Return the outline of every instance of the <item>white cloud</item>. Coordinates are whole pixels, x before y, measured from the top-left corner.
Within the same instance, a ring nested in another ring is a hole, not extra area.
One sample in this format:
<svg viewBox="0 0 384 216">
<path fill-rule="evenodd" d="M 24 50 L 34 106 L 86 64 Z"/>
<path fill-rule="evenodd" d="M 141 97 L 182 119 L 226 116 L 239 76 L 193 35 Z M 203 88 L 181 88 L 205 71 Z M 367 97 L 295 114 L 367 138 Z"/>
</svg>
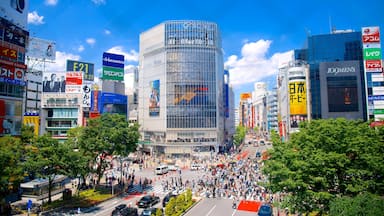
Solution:
<svg viewBox="0 0 384 216">
<path fill-rule="evenodd" d="M 138 60 L 138 52 L 132 49 L 128 52 L 124 51 L 124 48 L 121 46 L 116 46 L 111 48 L 106 52 L 117 54 L 124 55 L 124 57 L 125 61 L 132 62 L 137 62 Z"/>
<path fill-rule="evenodd" d="M 38 25 L 44 24 L 44 20 L 43 22 L 44 16 L 39 16 L 37 12 L 35 11 L 28 13 L 28 23 Z"/>
<path fill-rule="evenodd" d="M 87 38 L 86 40 L 86 44 L 87 43 L 92 46 L 96 43 L 96 40 L 93 38 Z"/>
<path fill-rule="evenodd" d="M 79 51 L 77 52 L 81 52 L 85 50 L 83 49 L 85 49 L 83 45 L 80 45 L 77 50 Z"/>
<path fill-rule="evenodd" d="M 104 34 L 109 35 L 111 34 L 111 31 L 106 29 L 104 30 Z"/>
<path fill-rule="evenodd" d="M 225 68 L 229 70 L 230 76 L 230 83 L 235 86 L 248 83 L 252 83 L 257 82 L 261 80 L 266 77 L 273 75 L 277 75 L 278 71 L 278 67 L 282 64 L 292 60 L 293 56 L 293 51 L 289 51 L 282 53 L 275 53 L 269 58 L 265 57 L 268 51 L 272 42 L 268 40 L 260 40 L 256 42 L 248 42 L 243 45 L 241 52 L 241 57 L 234 55 L 230 56 L 225 63 Z"/>
<path fill-rule="evenodd" d="M 57 5 L 58 1 L 59 0 L 45 0 L 45 5 L 53 6 Z"/>
<path fill-rule="evenodd" d="M 68 59 L 73 60 L 80 60 L 80 56 L 74 54 L 57 51 L 56 52 L 56 58 L 55 63 L 46 63 L 45 67 L 45 71 L 50 72 L 59 72 L 66 71 L 66 63 Z"/>
<path fill-rule="evenodd" d="M 97 5 L 106 4 L 106 0 L 92 0 L 93 3 Z"/>
</svg>

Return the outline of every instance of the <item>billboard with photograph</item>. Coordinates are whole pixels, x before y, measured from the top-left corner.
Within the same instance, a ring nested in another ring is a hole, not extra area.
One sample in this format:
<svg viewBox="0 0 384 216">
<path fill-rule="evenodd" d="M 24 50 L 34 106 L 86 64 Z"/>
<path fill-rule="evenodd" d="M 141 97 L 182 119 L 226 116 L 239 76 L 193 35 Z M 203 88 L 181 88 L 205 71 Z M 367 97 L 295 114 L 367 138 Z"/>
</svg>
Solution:
<svg viewBox="0 0 384 216">
<path fill-rule="evenodd" d="M 56 44 L 55 42 L 42 39 L 33 37 L 29 37 L 29 41 L 26 54 L 27 56 L 38 59 L 42 59 L 54 61 L 56 58 Z"/>
<path fill-rule="evenodd" d="M 42 80 L 43 87 L 43 92 L 48 93 L 48 92 L 55 93 L 65 93 L 66 89 L 66 72 L 47 72 L 43 74 L 43 82 Z"/>
<path fill-rule="evenodd" d="M 22 101 L 10 100 L 4 99 L 0 99 L 0 136 L 7 135 L 18 135 L 21 133 L 22 115 Z"/>
<path fill-rule="evenodd" d="M 151 92 L 149 96 L 149 116 L 159 116 L 160 110 L 160 80 L 154 80 L 150 82 L 150 86 Z"/>
<path fill-rule="evenodd" d="M 208 88 L 206 85 L 194 84 L 189 84 L 185 85 L 175 85 L 175 93 L 174 104 L 177 105 L 203 105 L 208 103 Z"/>
<path fill-rule="evenodd" d="M 83 80 L 88 81 L 94 81 L 94 64 L 90 63 L 77 61 L 71 60 L 67 60 L 67 68 L 66 66 L 67 71 L 82 71 L 83 73 Z"/>
</svg>

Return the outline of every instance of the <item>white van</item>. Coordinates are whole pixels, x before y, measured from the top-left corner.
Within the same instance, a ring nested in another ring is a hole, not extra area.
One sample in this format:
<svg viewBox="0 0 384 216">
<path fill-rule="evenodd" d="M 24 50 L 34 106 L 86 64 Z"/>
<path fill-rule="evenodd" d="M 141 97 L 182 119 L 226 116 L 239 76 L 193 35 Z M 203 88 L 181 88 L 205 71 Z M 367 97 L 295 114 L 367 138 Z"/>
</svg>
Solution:
<svg viewBox="0 0 384 216">
<path fill-rule="evenodd" d="M 161 165 L 157 167 L 156 166 L 155 173 L 157 175 L 162 175 L 168 173 L 168 166 L 166 165 Z"/>
</svg>

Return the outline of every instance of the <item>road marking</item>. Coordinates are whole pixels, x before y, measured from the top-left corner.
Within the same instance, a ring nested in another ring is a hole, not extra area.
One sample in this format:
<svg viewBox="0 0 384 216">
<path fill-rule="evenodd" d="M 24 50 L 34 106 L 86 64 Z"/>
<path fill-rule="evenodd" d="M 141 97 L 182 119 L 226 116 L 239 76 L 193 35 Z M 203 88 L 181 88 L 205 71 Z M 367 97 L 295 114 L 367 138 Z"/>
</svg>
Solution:
<svg viewBox="0 0 384 216">
<path fill-rule="evenodd" d="M 236 212 L 236 210 L 234 210 L 232 214 L 232 216 L 234 216 Z"/>
<path fill-rule="evenodd" d="M 216 205 L 214 205 L 211 209 L 206 215 L 207 216 L 209 216 L 213 211 L 216 207 Z"/>
</svg>

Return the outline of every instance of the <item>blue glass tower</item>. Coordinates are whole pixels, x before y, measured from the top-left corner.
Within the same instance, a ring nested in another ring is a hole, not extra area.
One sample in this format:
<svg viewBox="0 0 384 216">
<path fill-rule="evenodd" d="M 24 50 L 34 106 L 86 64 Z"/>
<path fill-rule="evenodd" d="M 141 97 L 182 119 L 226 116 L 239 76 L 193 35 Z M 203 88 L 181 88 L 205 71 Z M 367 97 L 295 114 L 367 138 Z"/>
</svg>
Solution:
<svg viewBox="0 0 384 216">
<path fill-rule="evenodd" d="M 297 50 L 294 53 L 296 60 L 304 60 L 310 65 L 310 81 L 311 87 L 312 109 L 312 119 L 318 119 L 322 118 L 321 91 L 326 91 L 327 86 L 320 86 L 320 63 L 327 62 L 358 60 L 360 63 L 360 78 L 361 86 L 365 89 L 363 62 L 362 51 L 361 32 L 345 31 L 333 31 L 331 34 L 315 35 L 307 37 L 307 43 L 306 48 Z M 365 121 L 366 119 L 366 100 L 361 101 L 362 105 Z M 365 91 L 362 98 L 365 98 Z"/>
</svg>

